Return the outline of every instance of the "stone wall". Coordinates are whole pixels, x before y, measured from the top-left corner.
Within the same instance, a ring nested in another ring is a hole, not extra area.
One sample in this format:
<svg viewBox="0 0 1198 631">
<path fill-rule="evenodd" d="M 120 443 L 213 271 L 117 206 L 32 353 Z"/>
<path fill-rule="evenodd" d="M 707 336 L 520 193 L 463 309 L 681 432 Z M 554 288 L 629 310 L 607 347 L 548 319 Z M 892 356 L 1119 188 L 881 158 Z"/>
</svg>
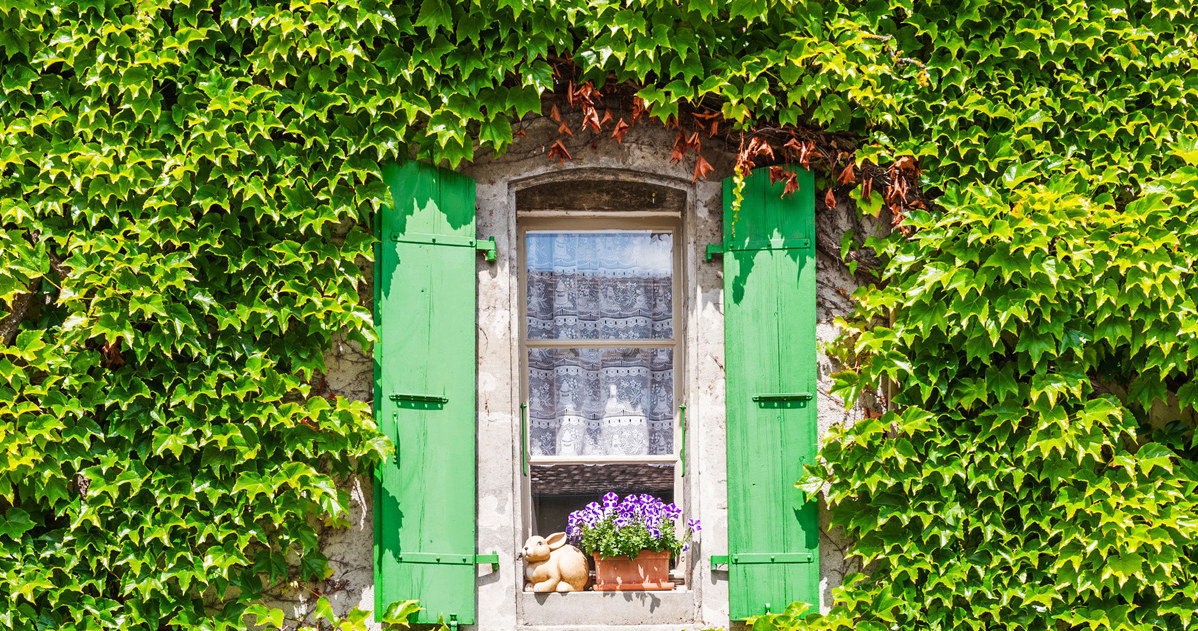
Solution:
<svg viewBox="0 0 1198 631">
<path fill-rule="evenodd" d="M 477 234 L 496 237 L 499 257 L 495 263 L 478 262 L 478 550 L 500 552 L 501 564 L 498 573 L 483 565 L 478 570 L 478 629 L 506 630 L 521 627 L 598 628 L 606 624 L 668 629 L 727 627 L 727 572 L 712 571 L 705 559 L 726 552 L 722 265 L 704 261 L 704 247 L 722 241 L 722 179 L 731 175 L 732 157 L 727 151 L 705 150 L 703 155 L 716 167 L 707 180 L 692 183 L 693 157 L 678 164 L 668 162 L 675 132 L 643 124 L 632 127 L 621 143 L 578 130 L 565 144 L 574 160 L 561 164 L 547 157 L 549 145 L 558 138 L 556 122 L 538 118 L 524 123 L 525 134 L 505 156 L 480 158 L 459 170 L 477 180 Z M 520 593 L 522 565 L 513 558 L 523 540 L 528 519 L 527 482 L 520 469 L 518 325 L 515 192 L 532 185 L 568 178 L 607 178 L 656 184 L 683 191 L 691 201 L 683 219 L 685 294 L 685 388 L 687 405 L 689 470 L 684 489 L 688 508 L 704 522 L 703 538 L 691 556 L 691 586 L 683 593 L 533 595 Z M 322 589 L 338 611 L 373 607 L 373 551 L 372 482 L 366 478 L 347 481 L 354 503 L 349 529 L 326 532 L 323 546 L 334 572 Z M 826 246 L 817 250 L 819 370 L 818 414 L 821 434 L 832 424 L 850 422 L 860 414 L 827 394 L 836 365 L 822 350 L 838 334 L 831 320 L 851 312 L 850 296 L 858 283 Z M 372 400 L 373 360 L 355 344 L 340 341 L 327 354 L 329 388 L 337 394 L 365 401 Z M 842 540 L 827 529 L 827 515 L 821 504 L 822 607 L 827 609 L 832 588 L 853 568 L 845 566 Z M 817 242 L 837 244 L 846 229 L 862 230 L 862 220 L 846 207 L 827 209 L 817 194 Z M 293 605 L 302 609 L 307 598 L 295 597 Z"/>
</svg>

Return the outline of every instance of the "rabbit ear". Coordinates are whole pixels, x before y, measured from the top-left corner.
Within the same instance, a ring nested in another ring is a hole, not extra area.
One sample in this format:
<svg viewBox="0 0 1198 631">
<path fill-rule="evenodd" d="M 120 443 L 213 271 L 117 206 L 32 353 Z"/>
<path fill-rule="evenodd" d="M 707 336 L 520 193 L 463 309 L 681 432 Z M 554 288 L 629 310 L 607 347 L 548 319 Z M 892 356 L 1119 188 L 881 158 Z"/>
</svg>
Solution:
<svg viewBox="0 0 1198 631">
<path fill-rule="evenodd" d="M 549 535 L 546 540 L 551 550 L 556 550 L 566 544 L 567 540 L 566 534 L 563 531 Z"/>
</svg>

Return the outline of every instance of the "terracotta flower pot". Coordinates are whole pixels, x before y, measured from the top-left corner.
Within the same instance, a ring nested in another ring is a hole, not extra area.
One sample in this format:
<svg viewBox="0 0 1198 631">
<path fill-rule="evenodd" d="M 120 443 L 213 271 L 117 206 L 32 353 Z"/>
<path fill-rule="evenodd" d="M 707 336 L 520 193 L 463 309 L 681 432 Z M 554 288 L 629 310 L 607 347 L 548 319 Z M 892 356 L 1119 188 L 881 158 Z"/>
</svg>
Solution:
<svg viewBox="0 0 1198 631">
<path fill-rule="evenodd" d="M 668 590 L 674 588 L 674 584 L 668 580 L 670 552 L 666 551 L 655 552 L 642 550 L 633 560 L 625 556 L 610 558 L 605 558 L 593 553 L 596 569 L 594 590 L 599 591 Z"/>
</svg>

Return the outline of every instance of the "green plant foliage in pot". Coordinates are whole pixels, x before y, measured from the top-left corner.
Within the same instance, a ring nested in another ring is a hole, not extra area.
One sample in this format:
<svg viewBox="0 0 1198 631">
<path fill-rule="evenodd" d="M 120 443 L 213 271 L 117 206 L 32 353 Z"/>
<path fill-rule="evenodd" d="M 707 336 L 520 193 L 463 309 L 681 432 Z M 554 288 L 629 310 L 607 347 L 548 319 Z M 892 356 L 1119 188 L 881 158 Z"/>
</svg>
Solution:
<svg viewBox="0 0 1198 631">
<path fill-rule="evenodd" d="M 668 551 L 672 557 L 687 549 L 693 536 L 701 530 L 698 519 L 691 519 L 682 533 L 678 532 L 677 524 L 683 513 L 675 504 L 665 502 L 648 494 L 630 495 L 621 500 L 615 493 L 609 492 L 603 498 L 602 504 L 593 502 L 569 515 L 567 532 L 570 542 L 587 553 L 609 558 L 625 556 L 634 558 L 643 551 L 659 552 Z"/>
</svg>

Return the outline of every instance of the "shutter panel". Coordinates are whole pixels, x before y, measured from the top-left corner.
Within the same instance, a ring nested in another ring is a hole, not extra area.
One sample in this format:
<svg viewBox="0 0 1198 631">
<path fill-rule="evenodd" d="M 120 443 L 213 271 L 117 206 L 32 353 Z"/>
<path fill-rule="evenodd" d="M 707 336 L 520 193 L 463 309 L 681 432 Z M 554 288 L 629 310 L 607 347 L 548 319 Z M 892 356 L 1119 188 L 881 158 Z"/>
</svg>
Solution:
<svg viewBox="0 0 1198 631">
<path fill-rule="evenodd" d="M 771 185 L 767 169 L 756 169 L 747 179 L 742 207 L 732 212 L 732 179 L 724 182 L 724 310 L 725 314 L 730 616 L 734 619 L 780 611 L 795 600 L 819 606 L 818 506 L 804 501 L 802 490 L 795 488 L 804 464 L 813 462 L 817 444 L 815 323 L 816 289 L 813 179 L 809 171 L 799 169 L 800 190 L 789 198 L 782 198 L 782 184 Z"/>
<path fill-rule="evenodd" d="M 422 608 L 413 622 L 434 624 L 439 618 L 464 624 L 475 623 L 475 569 L 476 270 L 474 182 L 470 178 L 414 161 L 382 171 L 396 206 L 381 211 L 380 252 L 377 263 L 375 316 L 379 342 L 376 348 L 375 410 L 381 428 L 395 443 L 397 453 L 380 467 L 375 486 L 375 542 L 376 616 L 396 600 L 420 599 Z"/>
</svg>

